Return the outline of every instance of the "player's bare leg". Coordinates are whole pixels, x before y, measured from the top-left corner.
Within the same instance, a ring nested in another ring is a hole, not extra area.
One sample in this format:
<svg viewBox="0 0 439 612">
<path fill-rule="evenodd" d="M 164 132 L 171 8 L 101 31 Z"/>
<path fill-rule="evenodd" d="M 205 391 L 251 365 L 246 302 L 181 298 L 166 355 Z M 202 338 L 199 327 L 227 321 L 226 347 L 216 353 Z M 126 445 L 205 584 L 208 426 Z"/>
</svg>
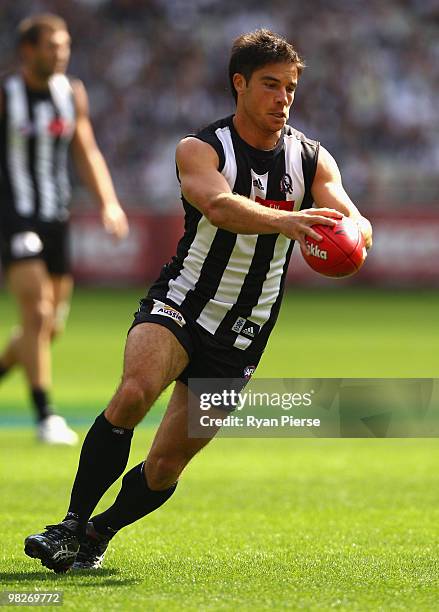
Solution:
<svg viewBox="0 0 439 612">
<path fill-rule="evenodd" d="M 61 275 L 51 275 L 52 292 L 53 300 L 53 317 L 51 333 L 51 340 L 53 341 L 61 335 L 65 328 L 70 308 L 70 304 L 73 287 L 73 279 L 71 275 L 67 274 Z"/>
<path fill-rule="evenodd" d="M 121 383 L 116 393 L 105 412 L 105 416 L 112 425 L 132 429 L 140 422 L 159 395 L 184 369 L 188 362 L 188 355 L 176 338 L 167 328 L 151 323 L 142 323 L 133 328 L 128 337 L 125 354 L 124 371 Z"/>
<path fill-rule="evenodd" d="M 186 385 L 177 381 L 166 412 L 156 434 L 144 465 L 144 474 L 150 488 L 154 490 L 162 490 L 168 488 L 177 481 L 181 473 L 190 461 L 203 447 L 207 445 L 217 432 L 219 428 L 209 428 L 210 438 L 193 438 L 188 435 L 189 406 L 188 397 L 191 392 Z M 222 418 L 229 414 L 220 410 L 215 410 L 215 418 Z"/>
<path fill-rule="evenodd" d="M 73 278 L 69 275 L 50 275 L 49 280 L 51 287 L 48 297 L 50 296 L 52 315 L 51 319 L 50 338 L 52 341 L 64 331 L 65 325 L 69 311 L 70 301 L 73 284 Z M 0 357 L 0 363 L 8 371 L 16 365 L 20 365 L 20 356 L 26 349 L 22 347 L 23 339 L 23 326 L 16 326 L 9 341 Z"/>
<path fill-rule="evenodd" d="M 67 425 L 63 418 L 54 414 L 50 406 L 49 392 L 51 385 L 51 341 L 61 327 L 61 313 L 66 313 L 72 285 L 71 277 L 66 275 L 55 277 L 49 276 L 45 264 L 40 260 L 29 260 L 12 264 L 8 270 L 8 282 L 10 290 L 17 302 L 19 308 L 21 323 L 15 331 L 0 360 L 7 370 L 18 364 L 22 366 L 30 389 L 38 421 L 38 438 L 44 442 L 54 444 L 76 444 L 77 436 Z"/>
<path fill-rule="evenodd" d="M 29 260 L 11 264 L 7 273 L 8 286 L 17 303 L 20 314 L 20 326 L 3 353 L 1 360 L 4 367 L 12 367 L 15 363 L 19 363 L 23 366 L 25 374 L 31 388 L 49 388 L 51 381 L 50 341 L 50 335 L 53 322 L 53 295 L 51 282 L 44 263 L 40 260 Z"/>
</svg>

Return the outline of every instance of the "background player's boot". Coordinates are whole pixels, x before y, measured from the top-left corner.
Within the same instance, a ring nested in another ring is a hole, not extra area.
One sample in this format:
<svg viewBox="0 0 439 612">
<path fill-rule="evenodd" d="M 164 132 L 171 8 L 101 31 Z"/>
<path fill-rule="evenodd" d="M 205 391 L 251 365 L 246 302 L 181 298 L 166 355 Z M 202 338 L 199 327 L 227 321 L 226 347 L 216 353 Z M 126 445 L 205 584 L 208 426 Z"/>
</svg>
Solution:
<svg viewBox="0 0 439 612">
<path fill-rule="evenodd" d="M 25 540 L 25 554 L 32 558 L 39 558 L 43 566 L 47 567 L 57 573 L 62 573 L 68 571 L 74 562 L 79 549 L 79 538 L 77 534 L 78 525 L 77 521 L 67 520 L 55 525 L 48 525 L 43 533 L 36 534 L 28 536 Z"/>
<path fill-rule="evenodd" d="M 93 522 L 88 522 L 86 530 L 86 535 L 80 538 L 80 547 L 77 555 L 75 561 L 72 566 L 72 570 L 83 570 L 98 569 L 102 566 L 106 550 L 111 538 L 105 536 L 96 532 L 92 523 Z"/>
<path fill-rule="evenodd" d="M 78 436 L 67 424 L 64 418 L 55 414 L 53 414 L 48 416 L 38 423 L 37 430 L 37 436 L 40 441 L 47 444 L 75 445 L 78 440 Z"/>
</svg>

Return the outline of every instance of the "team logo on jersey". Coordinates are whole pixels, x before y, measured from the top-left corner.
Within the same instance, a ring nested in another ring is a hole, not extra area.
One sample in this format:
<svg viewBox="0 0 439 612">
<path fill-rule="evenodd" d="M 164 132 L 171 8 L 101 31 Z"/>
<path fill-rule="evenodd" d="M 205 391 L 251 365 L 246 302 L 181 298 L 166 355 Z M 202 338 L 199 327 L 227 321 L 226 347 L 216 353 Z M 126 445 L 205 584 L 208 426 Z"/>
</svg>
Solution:
<svg viewBox="0 0 439 612">
<path fill-rule="evenodd" d="M 150 314 L 158 315 L 163 316 L 170 318 L 181 327 L 182 327 L 187 323 L 181 313 L 172 307 L 158 300 L 154 300 L 154 305 L 152 309 Z"/>
<path fill-rule="evenodd" d="M 56 138 L 70 134 L 72 131 L 72 126 L 71 122 L 67 121 L 67 120 L 60 117 L 56 117 L 49 123 L 48 128 L 49 133 Z"/>
<path fill-rule="evenodd" d="M 49 123 L 39 130 L 35 124 L 31 122 L 27 122 L 20 125 L 18 129 L 21 135 L 26 138 L 30 137 L 37 136 L 39 132 L 42 129 L 44 133 L 47 133 L 54 138 L 69 137 L 71 136 L 74 130 L 74 123 L 61 117 L 54 117 Z"/>
<path fill-rule="evenodd" d="M 264 186 L 260 178 L 258 177 L 253 180 L 253 186 L 260 190 L 260 191 L 264 191 Z"/>
<path fill-rule="evenodd" d="M 282 177 L 280 183 L 280 189 L 282 193 L 288 194 L 292 194 L 293 192 L 293 184 L 291 176 L 287 173 L 285 173 Z"/>
<path fill-rule="evenodd" d="M 256 369 L 256 366 L 254 365 L 249 365 L 245 367 L 243 373 L 243 377 L 246 381 L 250 380 L 251 376 L 252 376 Z"/>
</svg>

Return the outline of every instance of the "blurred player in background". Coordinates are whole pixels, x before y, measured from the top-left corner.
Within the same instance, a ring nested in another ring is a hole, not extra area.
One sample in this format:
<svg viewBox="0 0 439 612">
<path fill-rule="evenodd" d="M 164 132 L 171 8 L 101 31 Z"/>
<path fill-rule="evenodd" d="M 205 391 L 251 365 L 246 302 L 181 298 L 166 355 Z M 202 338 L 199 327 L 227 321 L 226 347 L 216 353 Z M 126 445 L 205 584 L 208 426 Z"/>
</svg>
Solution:
<svg viewBox="0 0 439 612">
<path fill-rule="evenodd" d="M 81 81 L 65 75 L 70 55 L 70 37 L 65 21 L 56 15 L 45 14 L 31 17 L 21 22 L 18 28 L 18 47 L 21 63 L 21 71 L 4 79 L 0 93 L 0 248 L 1 260 L 8 286 L 18 305 L 20 322 L 0 356 L 0 378 L 17 365 L 23 367 L 30 390 L 38 423 L 38 438 L 45 443 L 75 444 L 77 437 L 62 417 L 53 413 L 49 395 L 51 383 L 51 342 L 62 330 L 68 313 L 72 284 L 68 251 L 68 226 L 70 191 L 67 167 L 68 150 L 71 146 L 78 171 L 99 205 L 105 229 L 119 239 L 125 237 L 128 231 L 127 219 L 118 201 L 107 166 L 97 145 L 89 118 L 87 94 Z"/>
<path fill-rule="evenodd" d="M 96 419 L 84 442 L 67 515 L 62 522 L 26 539 L 25 553 L 40 558 L 43 564 L 59 573 L 72 567 L 88 569 L 99 567 L 109 542 L 117 531 L 160 507 L 174 492 L 179 476 L 191 459 L 210 439 L 188 437 L 188 379 L 193 378 L 248 379 L 260 360 L 279 311 L 286 272 L 294 241 L 304 244 L 306 234 L 320 240 L 312 226 L 316 224 L 334 225 L 344 214 L 357 222 L 369 248 L 372 242 L 372 229 L 345 192 L 336 162 L 324 148 L 286 124 L 303 64 L 295 49 L 281 37 L 264 29 L 239 37 L 233 46 L 229 69 L 231 85 L 237 105 L 235 114 L 212 124 L 193 137 L 186 138 L 177 146 L 177 162 L 186 217 L 185 233 L 178 246 L 176 256 L 165 267 L 141 304 L 127 339 L 122 382 L 106 410 Z M 88 520 L 103 494 L 126 469 L 134 427 L 140 422 L 160 394 L 172 381 L 176 381 L 170 402 L 146 459 L 124 475 L 120 491 L 112 507 Z"/>
</svg>

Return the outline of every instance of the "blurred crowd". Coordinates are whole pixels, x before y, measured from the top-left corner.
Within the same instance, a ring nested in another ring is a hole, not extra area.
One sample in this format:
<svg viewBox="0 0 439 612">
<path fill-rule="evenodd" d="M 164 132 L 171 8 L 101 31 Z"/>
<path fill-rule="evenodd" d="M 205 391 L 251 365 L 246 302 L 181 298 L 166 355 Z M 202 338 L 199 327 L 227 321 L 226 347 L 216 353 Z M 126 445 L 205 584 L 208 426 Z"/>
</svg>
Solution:
<svg viewBox="0 0 439 612">
<path fill-rule="evenodd" d="M 314 0 L 303 2 L 285 0 L 69 0 L 33 0 L 30 12 L 54 11 L 66 18 L 74 41 L 70 72 L 82 78 L 89 92 L 92 118 L 99 142 L 108 161 L 122 201 L 164 212 L 178 210 L 179 202 L 174 161 L 175 144 L 181 137 L 232 111 L 234 106 L 227 79 L 228 54 L 234 37 L 245 31 L 265 26 L 286 36 L 297 47 L 307 64 L 297 92 L 290 124 L 323 143 L 337 159 L 347 188 L 353 199 L 366 208 L 432 204 L 439 201 L 439 4 L 437 0 Z M 3 70 L 12 69 L 15 60 L 14 29 L 20 19 L 30 13 L 28 0 L 2 0 L 0 7 L 0 45 Z"/>
</svg>

